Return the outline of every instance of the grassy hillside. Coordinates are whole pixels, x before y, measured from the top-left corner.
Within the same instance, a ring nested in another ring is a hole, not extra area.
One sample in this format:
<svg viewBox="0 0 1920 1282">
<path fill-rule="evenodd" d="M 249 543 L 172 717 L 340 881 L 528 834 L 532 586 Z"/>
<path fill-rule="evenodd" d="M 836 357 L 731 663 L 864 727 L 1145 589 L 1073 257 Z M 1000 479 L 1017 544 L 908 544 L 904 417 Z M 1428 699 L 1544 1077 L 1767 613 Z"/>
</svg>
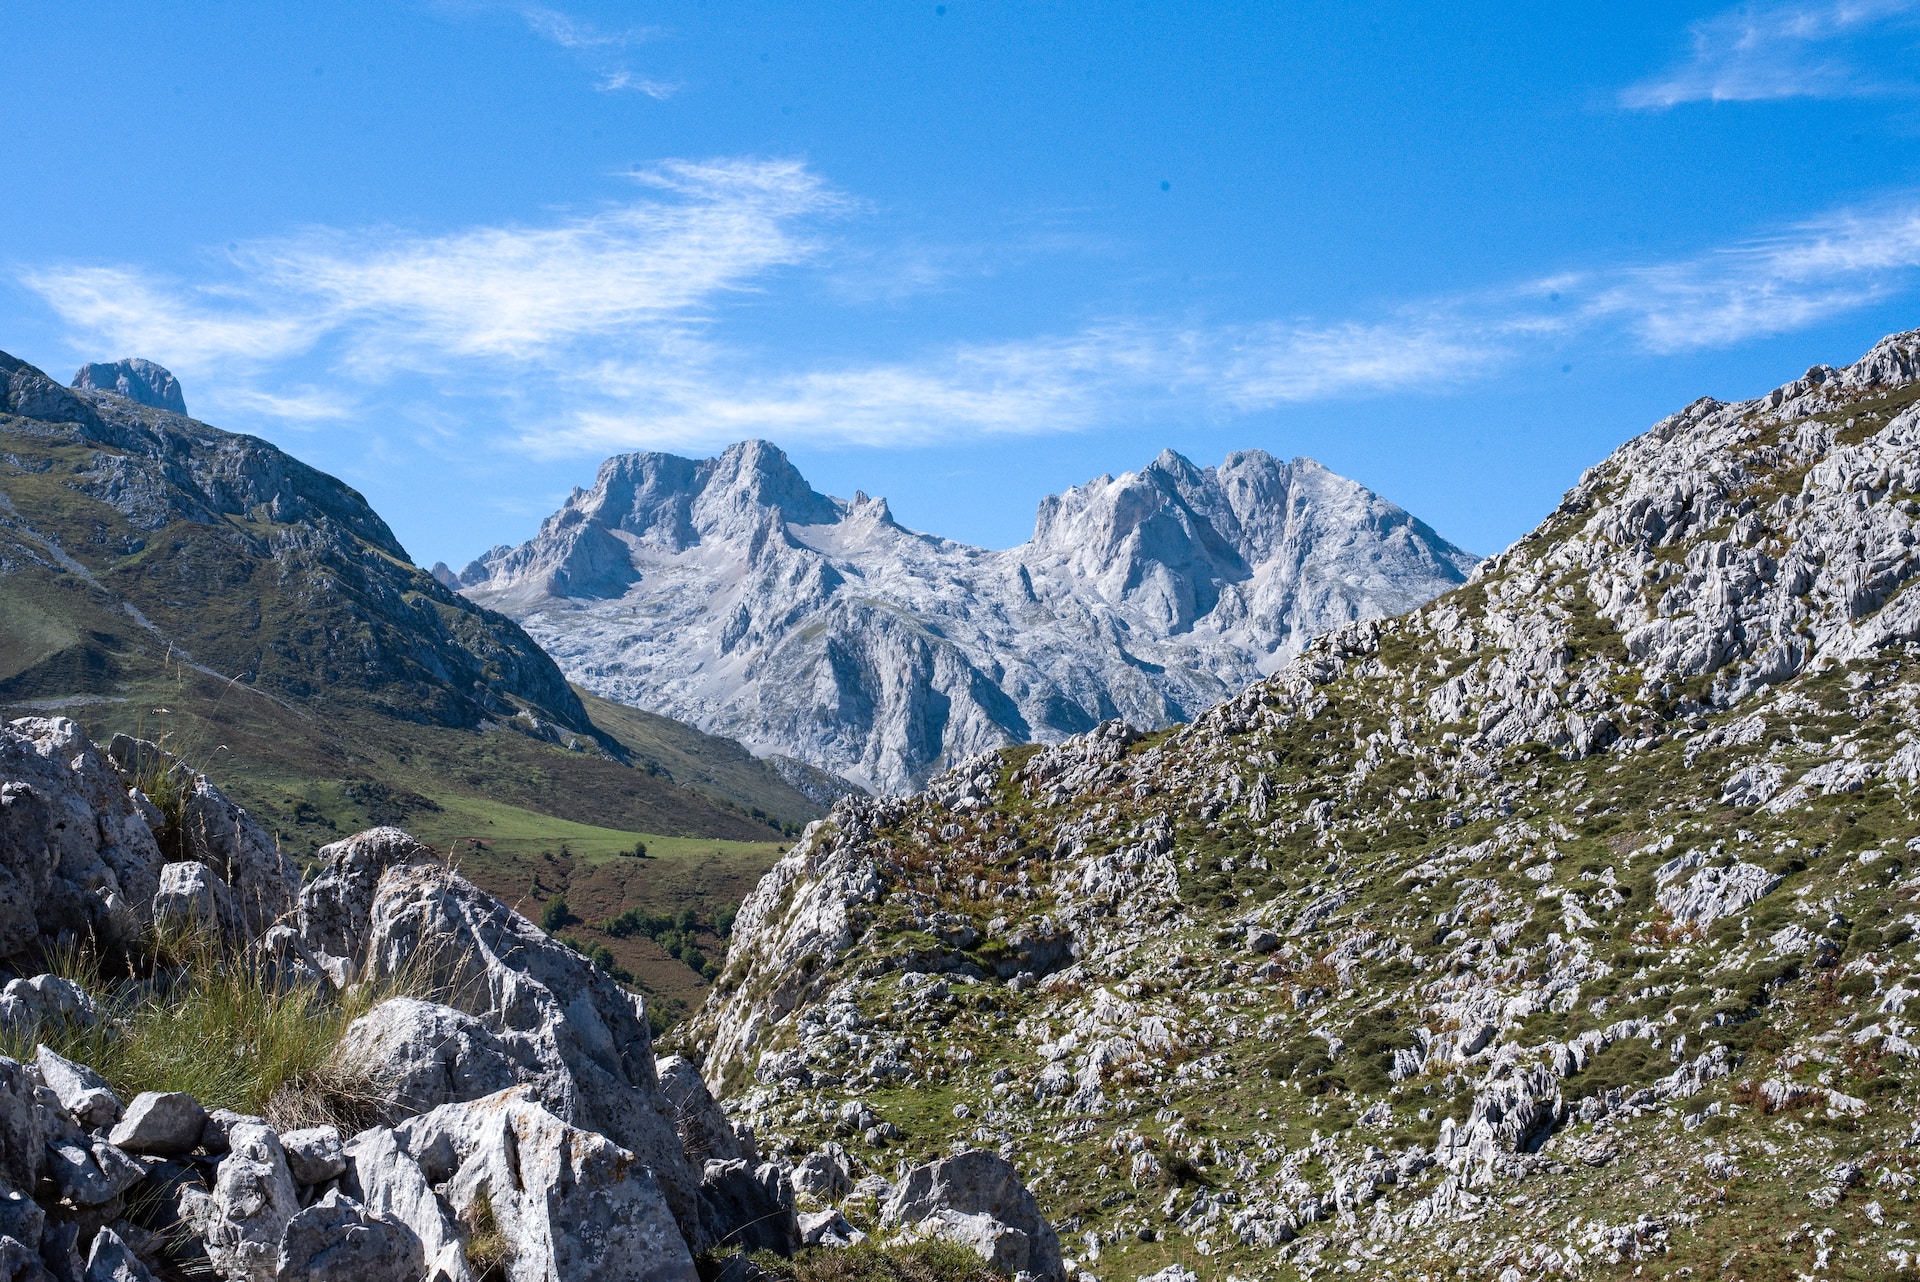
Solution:
<svg viewBox="0 0 1920 1282">
<path fill-rule="evenodd" d="M 0 716 L 70 715 L 103 744 L 119 731 L 159 741 L 256 815 L 297 859 L 369 825 L 397 824 L 458 855 L 474 880 L 539 914 L 546 898 L 572 883 L 533 868 L 607 859 L 645 844 L 650 858 L 623 858 L 573 892 L 600 915 L 714 913 L 739 900 L 787 836 L 820 811 L 737 745 L 596 699 L 609 728 L 597 727 L 551 662 L 511 620 L 473 606 L 412 565 L 380 519 L 355 492 L 264 443 L 110 397 L 78 397 L 0 354 Z M 646 988 L 686 1000 L 702 991 L 704 979 L 647 939 L 607 937 L 625 968 Z"/>
<path fill-rule="evenodd" d="M 735 740 L 706 734 L 671 718 L 606 700 L 578 686 L 574 689 L 594 726 L 626 748 L 631 763 L 637 768 L 739 807 L 756 819 L 777 822 L 788 835 L 795 835 L 808 822 L 824 815 L 825 809 L 793 789 L 766 765 Z"/>
</svg>

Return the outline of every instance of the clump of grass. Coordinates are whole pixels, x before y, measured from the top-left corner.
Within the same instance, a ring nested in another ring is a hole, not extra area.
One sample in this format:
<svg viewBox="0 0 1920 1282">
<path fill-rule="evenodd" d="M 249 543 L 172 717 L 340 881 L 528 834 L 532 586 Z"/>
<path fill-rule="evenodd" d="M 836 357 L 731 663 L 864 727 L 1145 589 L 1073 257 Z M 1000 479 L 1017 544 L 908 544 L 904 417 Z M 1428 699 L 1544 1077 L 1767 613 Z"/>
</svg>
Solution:
<svg viewBox="0 0 1920 1282">
<path fill-rule="evenodd" d="M 764 1271 L 787 1282 L 1005 1282 L 1005 1278 L 986 1265 L 973 1250 L 948 1242 L 926 1241 L 882 1248 L 869 1241 L 847 1249 L 819 1248 L 801 1251 L 789 1259 L 770 1252 L 757 1252 L 751 1260 Z"/>
<path fill-rule="evenodd" d="M 465 1215 L 466 1239 L 463 1253 L 478 1282 L 500 1282 L 507 1277 L 514 1255 L 513 1244 L 498 1224 L 488 1191 L 482 1187 Z"/>
<path fill-rule="evenodd" d="M 50 968 L 89 990 L 105 1016 L 90 1027 L 64 1023 L 0 1032 L 0 1054 L 30 1059 L 39 1043 L 100 1073 L 124 1100 L 142 1091 L 180 1091 L 191 1095 L 203 1106 L 265 1117 L 282 1129 L 331 1123 L 349 1134 L 376 1119 L 377 1089 L 367 1067 L 341 1064 L 334 1053 L 347 1026 L 379 1001 L 419 989 L 418 976 L 405 975 L 336 992 L 323 983 L 287 983 L 266 960 L 208 934 L 149 939 L 142 953 L 149 964 L 130 978 L 104 980 L 93 954 L 49 958 Z"/>
</svg>

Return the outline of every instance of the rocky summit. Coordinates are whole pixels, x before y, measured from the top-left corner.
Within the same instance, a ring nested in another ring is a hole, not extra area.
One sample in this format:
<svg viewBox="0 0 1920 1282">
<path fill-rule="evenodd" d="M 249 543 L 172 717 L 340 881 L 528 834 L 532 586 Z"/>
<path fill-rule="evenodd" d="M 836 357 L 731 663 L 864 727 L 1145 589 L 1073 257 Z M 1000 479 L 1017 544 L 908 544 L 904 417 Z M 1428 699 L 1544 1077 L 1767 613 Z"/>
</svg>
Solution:
<svg viewBox="0 0 1920 1282">
<path fill-rule="evenodd" d="M 133 674 L 135 648 L 158 641 L 169 655 L 309 707 L 367 706 L 409 722 L 471 727 L 488 718 L 585 728 L 588 718 L 553 662 L 510 620 L 477 608 L 413 565 L 387 525 L 354 490 L 259 439 L 219 430 L 152 403 L 142 389 L 179 401 L 172 377 L 144 360 L 84 368 L 72 391 L 37 369 L 0 352 L 0 496 L 0 569 L 11 603 L 0 631 L 7 694 L 105 693 Z M 120 383 L 88 378 L 99 370 L 119 371 Z"/>
<path fill-rule="evenodd" d="M 1476 568 L 1469 583 L 1406 615 L 1344 626 L 1184 727 L 1150 734 L 1114 721 L 1054 747 L 1003 748 L 962 761 L 913 798 L 846 799 L 787 854 L 740 910 L 727 965 L 702 1013 L 676 1035 L 734 1114 L 808 1184 L 861 1207 L 863 1180 L 963 1149 L 996 1151 L 1017 1165 L 1061 1245 L 1065 1269 L 1100 1278 L 1912 1277 L 1920 1148 L 1920 940 L 1920 738 L 1920 331 L 1888 338 L 1849 368 L 1818 367 L 1760 400 L 1689 405 L 1590 470 L 1532 535 Z"/>
<path fill-rule="evenodd" d="M 642 453 L 613 458 L 521 547 L 500 547 L 442 581 L 520 620 L 576 682 L 601 694 L 738 739 L 761 753 L 796 758 L 882 793 L 914 788 L 934 770 L 984 750 L 1028 742 L 1057 742 L 1112 718 L 1154 729 L 1187 720 L 1299 651 L 1311 637 L 1348 622 L 1400 613 L 1461 582 L 1475 561 L 1398 507 L 1305 458 L 1287 464 L 1254 450 L 1204 470 L 1169 450 L 1141 471 L 1103 477 L 1042 501 L 1030 542 L 995 552 L 912 531 L 895 522 L 883 498 L 832 499 L 816 492 L 775 446 L 751 440 L 706 461 Z"/>
<path fill-rule="evenodd" d="M 96 362 L 81 366 L 69 385 L 76 389 L 110 393 L 149 407 L 163 409 L 182 416 L 187 414 L 183 393 L 175 376 L 165 368 L 143 358 L 128 358 L 113 362 Z"/>
</svg>

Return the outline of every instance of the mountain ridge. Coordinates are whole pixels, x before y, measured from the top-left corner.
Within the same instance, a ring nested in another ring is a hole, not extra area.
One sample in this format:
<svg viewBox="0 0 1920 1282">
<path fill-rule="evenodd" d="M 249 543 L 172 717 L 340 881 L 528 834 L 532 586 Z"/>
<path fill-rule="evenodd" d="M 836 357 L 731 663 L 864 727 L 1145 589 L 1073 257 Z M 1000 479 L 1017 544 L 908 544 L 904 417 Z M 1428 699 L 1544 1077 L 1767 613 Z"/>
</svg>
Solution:
<svg viewBox="0 0 1920 1282">
<path fill-rule="evenodd" d="M 749 440 L 704 461 L 657 453 L 616 456 L 519 548 L 498 547 L 457 573 L 437 566 L 442 582 L 520 619 L 580 685 L 888 791 L 912 786 L 943 762 L 998 744 L 1056 740 L 1119 714 L 1155 726 L 1187 719 L 1335 623 L 1405 608 L 1464 578 L 1474 559 L 1389 502 L 1305 459 L 1286 464 L 1259 451 L 1235 452 L 1218 468 L 1198 468 L 1170 450 L 1138 472 L 1102 477 L 1041 502 L 1030 542 L 998 552 L 901 527 L 883 498 L 832 499 L 814 490 L 775 445 Z"/>
<path fill-rule="evenodd" d="M 1920 1060 L 1911 1002 L 1920 982 L 1920 740 L 1920 330 L 1890 336 L 1846 369 L 1823 366 L 1751 402 L 1696 401 L 1591 468 L 1533 533 L 1479 565 L 1469 583 L 1403 616 L 1345 626 L 1186 726 L 1153 735 L 1114 722 L 1062 745 L 986 752 L 935 778 L 919 797 L 845 800 L 786 855 L 739 911 L 727 964 L 701 1014 L 675 1034 L 733 1110 L 772 1144 L 825 1151 L 844 1095 L 900 1134 L 896 1161 L 969 1143 L 1014 1152 L 1079 1268 L 1126 1278 L 1196 1261 L 1223 1276 L 1908 1276 L 1915 1258 L 1903 1237 Z"/>
</svg>

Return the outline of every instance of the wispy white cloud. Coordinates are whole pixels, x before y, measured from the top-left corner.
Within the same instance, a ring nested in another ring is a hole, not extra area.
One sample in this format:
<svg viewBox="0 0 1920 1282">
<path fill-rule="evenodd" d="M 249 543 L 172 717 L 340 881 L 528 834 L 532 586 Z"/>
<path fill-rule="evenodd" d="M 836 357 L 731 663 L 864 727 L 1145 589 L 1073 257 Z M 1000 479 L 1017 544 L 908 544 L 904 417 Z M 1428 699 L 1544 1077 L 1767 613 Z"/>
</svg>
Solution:
<svg viewBox="0 0 1920 1282">
<path fill-rule="evenodd" d="M 1910 198 L 1874 209 L 1841 211 L 1765 238 L 1685 260 L 1633 267 L 1596 281 L 1580 310 L 1586 322 L 1623 322 L 1647 348 L 1660 352 L 1727 346 L 1752 338 L 1789 332 L 1911 289 L 1920 263 L 1920 199 Z"/>
<path fill-rule="evenodd" d="M 24 276 L 65 322 L 80 355 L 146 354 L 193 378 L 199 402 L 230 412 L 316 424 L 378 404 L 445 433 L 471 409 L 522 450 L 549 455 L 594 454 L 641 447 L 706 448 L 746 436 L 883 444 L 1088 430 L 1151 416 L 1232 417 L 1290 404 L 1462 386 L 1554 345 L 1611 338 L 1658 352 L 1727 345 L 1808 325 L 1920 284 L 1920 194 L 1835 214 L 1691 258 L 1576 271 L 1456 297 L 1417 301 L 1373 315 L 1229 323 L 1152 317 L 1099 321 L 1005 341 L 936 343 L 881 360 L 857 352 L 801 364 L 738 338 L 729 304 L 771 291 L 786 274 L 831 280 L 844 260 L 828 220 L 857 206 L 798 161 L 671 162 L 636 176 L 649 190 L 634 201 L 529 225 L 475 228 L 438 235 L 318 230 L 230 249 L 210 282 L 163 281 L 130 267 L 38 267 Z"/>
<path fill-rule="evenodd" d="M 1666 73 L 1630 87 L 1620 95 L 1623 106 L 1639 109 L 1663 109 L 1694 101 L 1755 101 L 1804 97 L 1833 98 L 1913 91 L 1915 80 L 1898 70 L 1912 52 L 1912 37 L 1920 0 L 1827 0 L 1821 3 L 1743 5 L 1691 25 L 1688 56 Z"/>
<path fill-rule="evenodd" d="M 428 0 L 430 7 L 448 18 L 465 19 L 482 16 L 517 20 L 533 36 L 564 51 L 592 77 L 593 88 L 602 92 L 637 91 L 659 100 L 667 99 L 684 87 L 679 81 L 635 72 L 631 65 L 630 52 L 641 46 L 662 40 L 669 34 L 661 27 L 638 25 L 607 28 L 552 7 L 515 0 Z"/>
<path fill-rule="evenodd" d="M 531 33 L 571 53 L 596 76 L 595 88 L 605 93 L 632 89 L 661 101 L 669 98 L 683 86 L 679 83 L 638 74 L 627 65 L 624 55 L 628 49 L 660 38 L 664 33 L 656 28 L 639 26 L 610 31 L 552 8 L 538 5 L 523 5 L 517 10 Z"/>
<path fill-rule="evenodd" d="M 258 369 L 336 341 L 348 366 L 362 379 L 399 369 L 443 369 L 464 360 L 499 360 L 522 365 L 563 364 L 554 354 L 609 335 L 665 343 L 668 330 L 702 324 L 705 307 L 723 294 L 754 289 L 769 272 L 814 252 L 802 220 L 834 210 L 841 199 L 798 161 L 675 162 L 633 176 L 658 195 L 542 226 L 485 227 L 439 236 L 322 230 L 236 247 L 225 256 L 229 272 L 213 285 L 166 282 L 129 267 L 51 266 L 29 270 L 23 282 L 45 297 L 75 332 L 114 351 L 142 351 L 184 370 Z"/>
</svg>

